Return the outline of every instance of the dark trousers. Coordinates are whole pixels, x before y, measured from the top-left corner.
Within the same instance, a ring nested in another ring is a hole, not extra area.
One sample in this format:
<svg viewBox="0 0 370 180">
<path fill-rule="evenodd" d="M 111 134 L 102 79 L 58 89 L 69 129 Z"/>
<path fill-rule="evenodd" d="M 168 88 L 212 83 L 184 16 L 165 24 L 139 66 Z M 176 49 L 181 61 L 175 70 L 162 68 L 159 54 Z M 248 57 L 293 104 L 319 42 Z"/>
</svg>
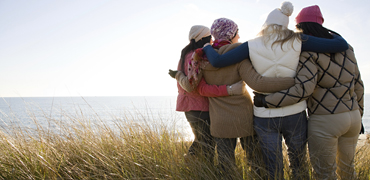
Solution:
<svg viewBox="0 0 370 180">
<path fill-rule="evenodd" d="M 220 170 L 225 176 L 232 174 L 235 169 L 236 164 L 235 163 L 235 150 L 237 143 L 237 138 L 215 138 L 215 141 L 217 145 L 217 149 L 218 159 Z M 244 137 L 240 138 L 240 142 L 242 147 L 246 154 L 247 163 L 256 174 L 260 174 L 259 170 L 262 164 L 262 157 L 259 145 L 258 144 L 258 140 L 257 136 L 246 136 L 248 137 Z M 229 177 L 225 179 L 234 179 L 231 177 Z"/>
<path fill-rule="evenodd" d="M 194 140 L 188 151 L 189 156 L 190 155 L 197 155 L 195 156 L 206 158 L 208 161 L 213 162 L 213 160 L 215 152 L 215 143 L 213 138 L 210 133 L 210 119 L 209 112 L 195 111 L 188 111 L 190 112 L 185 112 L 185 115 L 192 129 L 194 136 Z"/>
<path fill-rule="evenodd" d="M 290 168 L 294 177 L 298 179 L 304 179 L 308 176 L 308 172 L 303 172 L 306 168 L 305 160 L 307 139 L 307 118 L 306 113 L 304 110 L 303 112 L 283 117 L 266 118 L 254 117 L 254 127 L 256 132 L 258 136 L 267 170 L 271 179 L 284 179 L 283 165 L 282 142 L 282 137 L 284 137 L 287 148 L 289 160 Z M 304 176 L 299 178 L 298 176 Z"/>
</svg>

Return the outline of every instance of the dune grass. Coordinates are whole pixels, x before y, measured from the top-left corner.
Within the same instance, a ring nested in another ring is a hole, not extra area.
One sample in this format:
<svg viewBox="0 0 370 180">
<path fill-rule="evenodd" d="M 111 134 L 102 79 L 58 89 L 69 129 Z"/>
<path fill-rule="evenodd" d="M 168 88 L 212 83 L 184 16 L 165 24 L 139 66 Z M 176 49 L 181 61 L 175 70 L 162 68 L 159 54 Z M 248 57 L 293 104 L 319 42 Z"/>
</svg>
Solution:
<svg viewBox="0 0 370 180">
<path fill-rule="evenodd" d="M 14 179 L 206 179 L 219 179 L 216 166 L 200 159 L 189 162 L 185 162 L 183 157 L 191 143 L 178 134 L 179 129 L 174 129 L 166 119 L 154 125 L 144 118 L 130 116 L 116 117 L 114 125 L 108 125 L 98 117 L 87 118 L 81 113 L 74 114 L 62 113 L 59 120 L 51 118 L 44 114 L 50 128 L 41 125 L 37 117 L 31 114 L 29 118 L 33 119 L 35 129 L 20 127 L 4 126 L 0 128 L 0 178 L 5 180 Z M 237 168 L 232 175 L 233 179 L 259 179 L 248 164 L 242 149 L 238 144 L 236 151 L 236 158 Z M 358 148 L 356 163 L 359 179 L 370 179 L 370 158 L 369 141 L 363 146 Z M 288 168 L 286 159 L 284 168 Z M 285 178 L 290 179 L 287 172 Z"/>
</svg>

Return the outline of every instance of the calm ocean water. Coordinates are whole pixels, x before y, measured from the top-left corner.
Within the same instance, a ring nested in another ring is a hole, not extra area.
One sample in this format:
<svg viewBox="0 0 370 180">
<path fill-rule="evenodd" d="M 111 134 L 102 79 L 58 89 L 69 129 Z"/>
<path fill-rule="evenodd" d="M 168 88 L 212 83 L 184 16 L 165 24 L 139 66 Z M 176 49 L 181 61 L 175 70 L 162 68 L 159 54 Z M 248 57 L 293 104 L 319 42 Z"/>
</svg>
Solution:
<svg viewBox="0 0 370 180">
<path fill-rule="evenodd" d="M 143 123 L 160 126 L 165 125 L 168 130 L 173 131 L 186 137 L 192 138 L 191 129 L 186 120 L 184 113 L 175 111 L 176 103 L 176 96 L 152 96 L 144 97 L 129 96 L 125 97 L 28 97 L 24 98 L 16 97 L 4 98 L 0 99 L 0 131 L 11 132 L 12 129 L 20 127 L 30 129 L 37 129 L 36 124 L 40 125 L 45 128 L 54 129 L 59 127 L 54 123 L 57 121 L 70 121 L 71 119 L 78 120 L 87 120 L 93 122 L 103 122 L 112 128 L 117 127 L 117 122 L 126 122 Z"/>
<path fill-rule="evenodd" d="M 145 121 L 152 124 L 160 123 L 165 124 L 174 130 L 185 134 L 191 136 L 191 130 L 185 118 L 184 113 L 175 111 L 176 101 L 176 96 L 149 96 L 145 97 L 135 96 L 128 96 L 124 97 L 30 97 L 26 98 L 14 97 L 0 99 L 0 130 L 6 131 L 8 129 L 14 127 L 22 127 L 35 128 L 34 120 L 44 127 L 53 128 L 46 119 L 53 119 L 63 121 L 72 117 L 103 121 L 104 123 L 114 125 L 115 121 L 123 119 L 137 121 Z M 365 130 L 370 133 L 370 94 L 365 94 L 365 113 L 363 119 Z"/>
</svg>

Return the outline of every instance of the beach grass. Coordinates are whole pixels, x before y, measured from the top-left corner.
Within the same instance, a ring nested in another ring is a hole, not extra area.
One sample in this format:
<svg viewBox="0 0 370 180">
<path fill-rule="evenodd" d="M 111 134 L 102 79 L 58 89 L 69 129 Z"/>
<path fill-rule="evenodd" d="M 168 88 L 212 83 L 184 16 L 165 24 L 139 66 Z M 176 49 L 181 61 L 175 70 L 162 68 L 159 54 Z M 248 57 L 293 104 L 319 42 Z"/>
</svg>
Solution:
<svg viewBox="0 0 370 180">
<path fill-rule="evenodd" d="M 19 126 L 3 125 L 0 129 L 0 179 L 8 180 L 15 179 L 141 179 L 211 179 L 220 179 L 216 164 L 206 162 L 204 159 L 195 159 L 189 162 L 183 159 L 191 142 L 179 133 L 182 129 L 176 129 L 167 122 L 172 120 L 164 119 L 154 125 L 147 117 L 129 115 L 115 118 L 114 124 L 108 124 L 98 117 L 85 117 L 83 112 L 76 111 L 76 114 L 62 113 L 59 119 L 49 117 L 46 112 L 42 121 L 47 121 L 46 126 L 42 124 L 38 118 L 31 113 L 30 118 L 34 121 L 33 128 Z M 238 145 L 236 151 L 236 160 L 237 168 L 232 171 L 232 179 L 260 179 L 259 175 L 250 166 L 240 145 Z M 358 148 L 356 159 L 356 168 L 359 179 L 370 179 L 370 142 L 366 142 Z M 291 179 L 288 169 L 287 159 L 285 159 L 285 179 Z M 312 172 L 309 165 L 306 171 Z"/>
</svg>

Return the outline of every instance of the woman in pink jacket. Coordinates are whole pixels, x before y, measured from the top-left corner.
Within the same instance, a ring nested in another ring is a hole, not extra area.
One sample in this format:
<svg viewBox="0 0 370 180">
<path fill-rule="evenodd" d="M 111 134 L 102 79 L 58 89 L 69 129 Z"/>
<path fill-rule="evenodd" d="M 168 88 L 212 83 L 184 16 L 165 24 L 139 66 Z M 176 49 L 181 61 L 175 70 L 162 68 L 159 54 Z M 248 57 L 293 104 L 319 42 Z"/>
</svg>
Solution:
<svg viewBox="0 0 370 180">
<path fill-rule="evenodd" d="M 185 160 L 195 156 L 205 158 L 209 161 L 212 162 L 214 156 L 215 144 L 210 133 L 210 129 L 209 102 L 207 97 L 211 97 L 228 96 L 229 94 L 227 89 L 227 85 L 223 85 L 219 86 L 215 85 L 207 85 L 203 78 L 199 77 L 198 82 L 193 82 L 194 85 L 197 84 L 197 88 L 190 92 L 185 91 L 183 87 L 177 82 L 178 92 L 176 111 L 180 111 L 185 112 L 185 115 L 191 127 L 194 134 L 194 140 L 188 151 L 188 154 L 185 155 Z M 179 79 L 181 75 L 183 79 L 188 79 L 181 73 L 179 71 L 184 72 L 188 75 L 187 70 L 193 54 L 196 49 L 203 47 L 204 44 L 211 42 L 211 36 L 209 28 L 199 25 L 194 25 L 189 32 L 189 44 L 181 51 L 181 58 L 178 65 L 178 71 L 174 71 L 170 71 L 170 75 L 174 78 Z M 228 87 L 229 91 L 233 90 L 235 94 L 238 90 L 241 95 L 242 91 L 241 83 L 238 85 Z M 198 92 L 201 91 L 202 95 Z M 234 89 L 239 88 L 240 90 Z"/>
</svg>

